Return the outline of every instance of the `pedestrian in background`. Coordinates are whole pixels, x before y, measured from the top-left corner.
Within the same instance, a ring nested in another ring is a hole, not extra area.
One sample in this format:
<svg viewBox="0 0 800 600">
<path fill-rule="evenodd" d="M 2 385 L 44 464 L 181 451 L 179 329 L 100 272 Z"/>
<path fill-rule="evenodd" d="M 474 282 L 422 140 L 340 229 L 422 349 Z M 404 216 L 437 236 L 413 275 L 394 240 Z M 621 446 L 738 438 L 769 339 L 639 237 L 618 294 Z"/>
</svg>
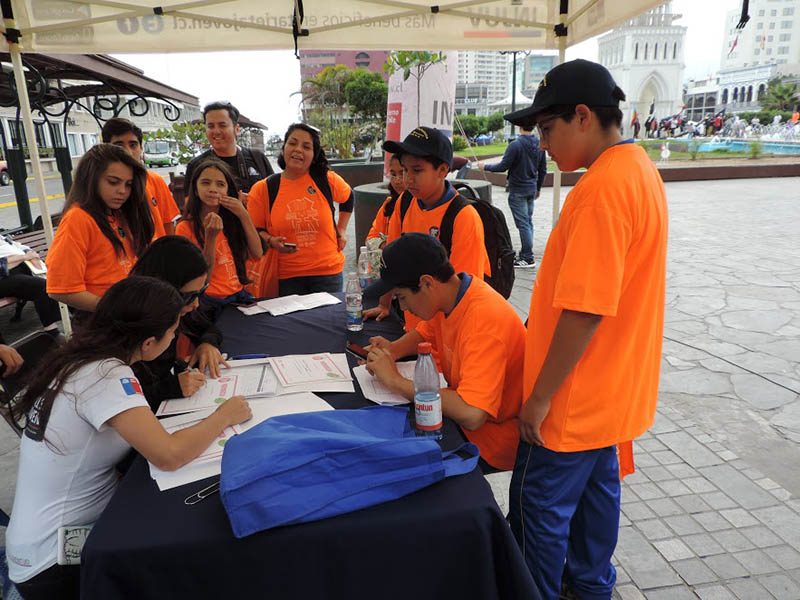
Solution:
<svg viewBox="0 0 800 600">
<path fill-rule="evenodd" d="M 513 265 L 518 268 L 532 268 L 536 265 L 533 250 L 533 228 L 532 217 L 535 199 L 539 197 L 542 184 L 547 171 L 546 153 L 540 148 L 538 139 L 533 135 L 532 126 L 528 129 L 520 127 L 520 135 L 508 145 L 500 163 L 489 165 L 479 162 L 477 168 L 491 172 L 508 172 L 508 202 L 520 236 L 521 248 Z"/>
</svg>

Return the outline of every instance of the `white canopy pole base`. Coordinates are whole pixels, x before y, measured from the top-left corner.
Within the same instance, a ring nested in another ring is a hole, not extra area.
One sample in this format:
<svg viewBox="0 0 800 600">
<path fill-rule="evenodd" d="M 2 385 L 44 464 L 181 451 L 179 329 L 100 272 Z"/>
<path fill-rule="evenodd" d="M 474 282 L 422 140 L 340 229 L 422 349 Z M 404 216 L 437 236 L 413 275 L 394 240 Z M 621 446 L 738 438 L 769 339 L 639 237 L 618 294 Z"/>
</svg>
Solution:
<svg viewBox="0 0 800 600">
<path fill-rule="evenodd" d="M 21 54 L 17 43 L 8 43 L 9 50 L 14 72 L 21 113 L 30 160 L 39 197 L 45 237 L 49 247 L 52 243 L 54 234 L 47 201 L 45 184 L 40 162 L 38 147 L 36 139 L 34 126 Z M 68 309 L 66 305 L 59 303 L 59 307 L 65 336 L 69 337 L 72 331 Z"/>
</svg>

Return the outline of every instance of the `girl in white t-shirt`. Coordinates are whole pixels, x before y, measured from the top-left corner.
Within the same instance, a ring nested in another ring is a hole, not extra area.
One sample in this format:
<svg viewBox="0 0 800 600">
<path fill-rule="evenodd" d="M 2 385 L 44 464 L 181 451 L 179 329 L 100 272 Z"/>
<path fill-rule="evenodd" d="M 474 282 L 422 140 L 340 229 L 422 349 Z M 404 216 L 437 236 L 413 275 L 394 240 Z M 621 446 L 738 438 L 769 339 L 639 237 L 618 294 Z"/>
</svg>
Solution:
<svg viewBox="0 0 800 600">
<path fill-rule="evenodd" d="M 156 359 L 173 341 L 184 299 L 172 285 L 150 277 L 133 277 L 117 282 L 103 296 L 89 322 L 72 337 L 68 343 L 43 360 L 42 367 L 28 387 L 19 408 L 27 412 L 28 421 L 21 445 L 15 500 L 6 538 L 9 573 L 25 599 L 79 598 L 79 566 L 56 565 L 59 527 L 89 525 L 96 521 L 111 498 L 119 479 L 114 467 L 132 447 L 159 469 L 174 470 L 201 454 L 226 427 L 248 420 L 252 412 L 243 397 L 233 397 L 221 405 L 213 414 L 196 425 L 169 435 L 151 412 L 130 364 Z"/>
</svg>

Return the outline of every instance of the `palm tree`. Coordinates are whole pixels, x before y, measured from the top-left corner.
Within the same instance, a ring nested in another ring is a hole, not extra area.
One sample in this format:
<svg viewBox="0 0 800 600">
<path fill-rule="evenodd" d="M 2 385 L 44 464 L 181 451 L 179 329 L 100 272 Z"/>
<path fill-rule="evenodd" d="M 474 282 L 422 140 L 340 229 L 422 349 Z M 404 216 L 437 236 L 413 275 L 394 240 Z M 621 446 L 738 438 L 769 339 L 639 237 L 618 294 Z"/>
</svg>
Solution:
<svg viewBox="0 0 800 600">
<path fill-rule="evenodd" d="M 761 101 L 762 110 L 767 111 L 778 111 L 782 112 L 791 110 L 797 105 L 797 88 L 796 84 L 785 83 L 779 78 L 775 78 L 768 83 L 767 89 Z"/>
</svg>

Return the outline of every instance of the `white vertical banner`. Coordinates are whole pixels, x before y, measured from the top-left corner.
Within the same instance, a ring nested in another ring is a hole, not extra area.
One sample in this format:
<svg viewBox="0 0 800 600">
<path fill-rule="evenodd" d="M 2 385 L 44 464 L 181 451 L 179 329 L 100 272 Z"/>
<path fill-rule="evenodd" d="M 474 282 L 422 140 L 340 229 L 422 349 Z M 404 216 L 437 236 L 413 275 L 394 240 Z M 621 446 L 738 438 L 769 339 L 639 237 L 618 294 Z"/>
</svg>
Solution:
<svg viewBox="0 0 800 600">
<path fill-rule="evenodd" d="M 427 126 L 442 130 L 448 137 L 452 138 L 457 70 L 457 51 L 448 51 L 445 60 L 430 67 L 424 72 L 419 84 L 413 74 L 404 81 L 402 71 L 397 71 L 390 77 L 387 110 L 386 140 L 402 141 L 417 126 Z"/>
</svg>

